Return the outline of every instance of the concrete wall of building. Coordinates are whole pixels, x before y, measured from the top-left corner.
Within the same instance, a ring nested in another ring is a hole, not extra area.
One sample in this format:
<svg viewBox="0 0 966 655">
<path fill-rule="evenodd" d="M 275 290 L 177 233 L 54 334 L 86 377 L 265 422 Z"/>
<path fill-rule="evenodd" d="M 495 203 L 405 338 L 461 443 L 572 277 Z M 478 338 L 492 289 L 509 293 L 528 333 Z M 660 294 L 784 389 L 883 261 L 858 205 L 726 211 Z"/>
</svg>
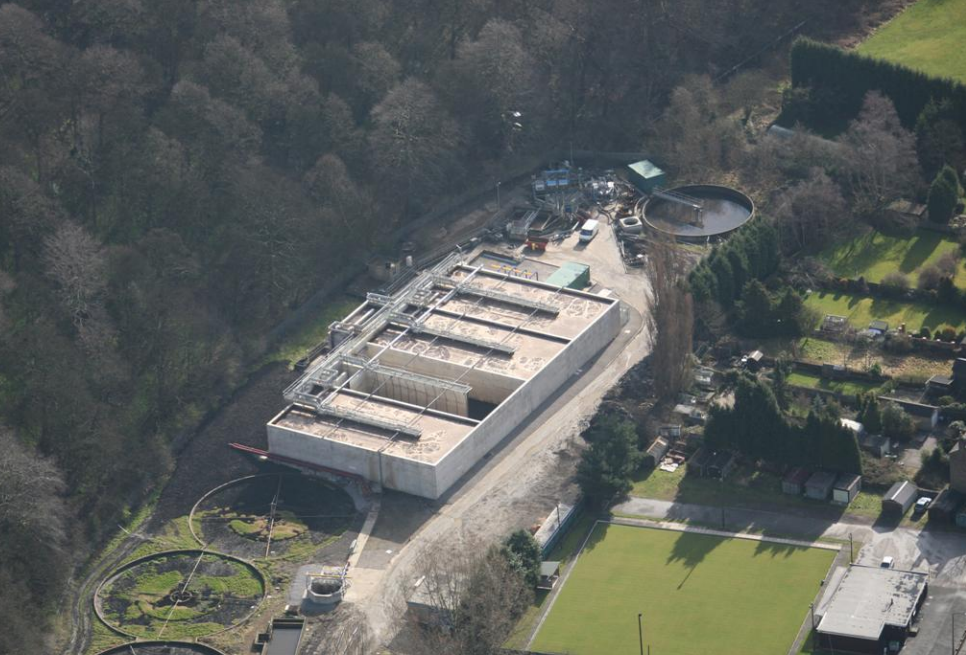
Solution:
<svg viewBox="0 0 966 655">
<path fill-rule="evenodd" d="M 474 369 L 455 363 L 418 356 L 414 357 L 413 353 L 388 349 L 380 357 L 379 361 L 385 365 L 404 369 L 425 375 L 457 380 L 472 387 L 470 395 L 473 399 L 496 405 L 502 402 L 525 382 L 521 379 L 478 369 Z M 379 351 L 379 347 L 369 344 L 366 348 L 368 356 L 372 356 Z"/>
<path fill-rule="evenodd" d="M 427 407 L 459 416 L 468 416 L 468 401 L 466 395 L 453 390 L 426 384 L 379 372 L 366 370 L 357 373 L 350 383 L 350 389 L 366 393 L 374 393 L 379 396 L 422 407 Z"/>
<path fill-rule="evenodd" d="M 428 463 L 389 456 L 353 445 L 316 436 L 269 423 L 267 427 L 269 451 L 274 454 L 355 474 L 386 487 L 425 497 L 435 497 L 436 481 L 434 466 Z"/>
<path fill-rule="evenodd" d="M 620 303 L 615 302 L 599 318 L 576 337 L 569 346 L 560 352 L 525 385 L 516 391 L 484 419 L 479 426 L 437 464 L 437 489 L 435 497 L 439 497 L 447 490 L 488 452 L 498 445 L 508 434 L 523 422 L 562 385 L 591 358 L 608 345 L 618 335 L 621 325 Z"/>
</svg>

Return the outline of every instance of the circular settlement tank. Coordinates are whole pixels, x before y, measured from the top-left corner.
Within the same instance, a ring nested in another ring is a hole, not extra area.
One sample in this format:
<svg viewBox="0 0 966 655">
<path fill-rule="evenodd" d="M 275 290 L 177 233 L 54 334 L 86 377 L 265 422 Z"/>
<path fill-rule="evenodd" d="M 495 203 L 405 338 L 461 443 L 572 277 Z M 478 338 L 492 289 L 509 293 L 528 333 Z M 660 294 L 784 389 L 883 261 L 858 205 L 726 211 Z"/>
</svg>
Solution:
<svg viewBox="0 0 966 655">
<path fill-rule="evenodd" d="M 714 185 L 688 185 L 669 190 L 665 196 L 658 192 L 648 199 L 643 208 L 643 219 L 653 229 L 686 241 L 704 241 L 709 238 L 728 234 L 745 224 L 754 214 L 754 204 L 748 196 L 732 188 Z"/>
</svg>

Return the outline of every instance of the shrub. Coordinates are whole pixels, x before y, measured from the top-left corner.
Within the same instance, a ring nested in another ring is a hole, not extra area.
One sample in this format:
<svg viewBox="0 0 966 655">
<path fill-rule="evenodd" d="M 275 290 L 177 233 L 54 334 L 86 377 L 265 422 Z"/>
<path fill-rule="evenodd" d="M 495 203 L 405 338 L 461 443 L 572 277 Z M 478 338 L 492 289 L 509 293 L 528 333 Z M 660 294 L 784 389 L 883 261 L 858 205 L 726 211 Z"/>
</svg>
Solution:
<svg viewBox="0 0 966 655">
<path fill-rule="evenodd" d="M 943 276 L 940 280 L 936 292 L 938 300 L 945 303 L 951 303 L 956 302 L 959 296 L 959 292 L 955 286 L 952 278 L 948 276 Z"/>
<path fill-rule="evenodd" d="M 940 337 L 943 341 L 952 342 L 956 341 L 956 332 L 953 328 L 946 326 L 941 330 Z"/>
<path fill-rule="evenodd" d="M 892 272 L 883 277 L 880 285 L 888 290 L 901 291 L 910 288 L 908 277 L 898 272 Z"/>
<path fill-rule="evenodd" d="M 951 396 L 946 395 L 941 397 L 937 399 L 937 404 L 944 407 L 950 405 L 951 405 L 955 402 L 955 398 Z"/>
<path fill-rule="evenodd" d="M 944 276 L 942 272 L 937 266 L 930 266 L 921 270 L 918 277 L 918 288 L 925 290 L 933 290 L 938 288 L 940 283 Z"/>
<path fill-rule="evenodd" d="M 926 339 L 930 339 L 931 337 L 931 333 L 928 327 L 924 326 L 920 329 L 919 333 L 919 337 Z"/>
<path fill-rule="evenodd" d="M 960 256 L 958 252 L 954 251 L 950 251 L 943 254 L 936 262 L 935 266 L 943 275 L 951 278 L 955 278 L 957 272 L 960 264 Z"/>
</svg>

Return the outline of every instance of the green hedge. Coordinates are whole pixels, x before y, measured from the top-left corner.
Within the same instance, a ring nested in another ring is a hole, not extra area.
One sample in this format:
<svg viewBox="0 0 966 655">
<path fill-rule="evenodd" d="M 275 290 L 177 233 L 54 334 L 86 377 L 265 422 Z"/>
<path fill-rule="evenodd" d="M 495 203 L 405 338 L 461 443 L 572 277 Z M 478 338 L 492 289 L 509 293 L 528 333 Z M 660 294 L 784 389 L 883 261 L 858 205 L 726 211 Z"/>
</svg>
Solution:
<svg viewBox="0 0 966 655">
<path fill-rule="evenodd" d="M 966 131 L 966 85 L 950 79 L 933 77 L 900 65 L 871 57 L 803 37 L 796 40 L 791 50 L 791 67 L 792 85 L 797 89 L 812 88 L 814 101 L 812 120 L 827 124 L 840 124 L 855 117 L 861 109 L 863 99 L 868 91 L 878 90 L 891 99 L 904 125 L 910 129 L 914 128 L 918 117 L 929 100 L 947 98 L 951 101 L 959 125 Z"/>
</svg>

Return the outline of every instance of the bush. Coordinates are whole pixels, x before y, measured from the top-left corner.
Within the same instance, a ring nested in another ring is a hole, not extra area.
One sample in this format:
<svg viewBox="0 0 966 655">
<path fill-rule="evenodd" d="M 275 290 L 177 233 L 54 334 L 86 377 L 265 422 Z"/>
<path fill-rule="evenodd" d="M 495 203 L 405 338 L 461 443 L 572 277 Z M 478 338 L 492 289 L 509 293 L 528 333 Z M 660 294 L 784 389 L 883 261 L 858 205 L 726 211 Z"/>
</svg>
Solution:
<svg viewBox="0 0 966 655">
<path fill-rule="evenodd" d="M 951 278 L 955 278 L 957 272 L 960 264 L 960 254 L 955 251 L 950 251 L 943 254 L 937 261 L 935 265 L 944 276 Z"/>
<path fill-rule="evenodd" d="M 951 396 L 946 395 L 941 397 L 937 399 L 937 405 L 943 407 L 951 405 L 955 402 L 955 398 Z"/>
<path fill-rule="evenodd" d="M 881 282 L 881 286 L 888 290 L 895 291 L 904 291 L 910 287 L 908 277 L 898 272 L 892 272 L 883 277 Z"/>
<path fill-rule="evenodd" d="M 919 333 L 919 337 L 926 339 L 930 339 L 931 337 L 931 333 L 928 327 L 924 326 L 920 329 Z"/>
<path fill-rule="evenodd" d="M 937 266 L 930 266 L 921 270 L 918 277 L 918 288 L 924 290 L 934 290 L 938 288 L 940 283 L 944 276 L 942 272 Z"/>
<path fill-rule="evenodd" d="M 957 334 L 955 329 L 947 326 L 943 328 L 939 334 L 939 338 L 940 338 L 944 341 L 951 342 L 955 342 Z"/>
</svg>

